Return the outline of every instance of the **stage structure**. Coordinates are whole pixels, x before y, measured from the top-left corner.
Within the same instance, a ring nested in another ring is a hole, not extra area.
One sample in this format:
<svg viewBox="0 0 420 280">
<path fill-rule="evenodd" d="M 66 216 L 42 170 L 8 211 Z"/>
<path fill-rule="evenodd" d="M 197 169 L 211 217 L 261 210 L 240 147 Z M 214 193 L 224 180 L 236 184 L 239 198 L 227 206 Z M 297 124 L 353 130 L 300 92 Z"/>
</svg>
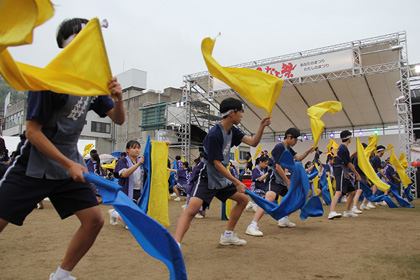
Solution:
<svg viewBox="0 0 420 280">
<path fill-rule="evenodd" d="M 249 68 L 269 73 L 285 80 L 283 88 L 272 112 L 272 124 L 265 129 L 264 137 L 280 137 L 290 127 L 297 127 L 304 133 L 311 134 L 309 117 L 306 110 L 311 106 L 324 101 L 334 100 L 342 102 L 343 110 L 333 115 L 327 113 L 322 117 L 325 124 L 325 136 L 331 132 L 346 129 L 352 130 L 354 136 L 366 129 L 380 129 L 385 135 L 387 128 L 397 126 L 399 130 L 399 150 L 407 155 L 407 161 L 411 162 L 410 149 L 414 142 L 410 86 L 411 70 L 408 61 L 406 32 L 400 32 L 385 35 L 281 56 L 230 66 L 240 68 Z M 264 110 L 256 107 L 245 100 L 227 85 L 212 76 L 206 71 L 184 76 L 184 87 L 182 97 L 183 105 L 186 109 L 185 123 L 197 124 L 194 118 L 194 102 L 204 102 L 217 111 L 220 103 L 225 97 L 234 95 L 245 103 L 247 112 L 242 120 L 241 129 L 252 135 L 257 131 L 261 118 L 266 115 Z M 190 132 L 187 128 L 180 134 L 182 146 L 182 155 L 190 161 L 189 155 L 191 149 Z M 416 186 L 415 169 L 410 167 L 409 176 Z M 222 66 L 224 59 L 215 57 Z M 413 191 L 417 198 L 417 191 L 414 186 Z"/>
</svg>

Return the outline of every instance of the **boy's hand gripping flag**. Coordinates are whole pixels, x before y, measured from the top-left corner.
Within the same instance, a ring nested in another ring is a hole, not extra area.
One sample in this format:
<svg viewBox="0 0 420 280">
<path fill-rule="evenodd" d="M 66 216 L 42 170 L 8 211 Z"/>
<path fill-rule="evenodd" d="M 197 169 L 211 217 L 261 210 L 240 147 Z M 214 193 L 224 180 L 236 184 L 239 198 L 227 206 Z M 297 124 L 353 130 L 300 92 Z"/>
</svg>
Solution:
<svg viewBox="0 0 420 280">
<path fill-rule="evenodd" d="M 215 39 L 205 38 L 202 42 L 201 48 L 204 59 L 210 74 L 214 77 L 224 82 L 246 99 L 257 107 L 265 109 L 269 117 L 277 100 L 283 84 L 283 80 L 277 77 L 256 70 L 244 68 L 237 68 L 223 67 L 212 57 L 212 53 L 215 42 Z"/>
<path fill-rule="evenodd" d="M 314 143 L 313 147 L 315 148 L 316 147 L 324 129 L 325 125 L 321 118 L 326 112 L 329 112 L 333 114 L 342 110 L 342 106 L 341 102 L 335 101 L 327 101 L 314 105 L 307 109 L 307 112 L 310 118 L 312 134 L 314 139 Z"/>
</svg>

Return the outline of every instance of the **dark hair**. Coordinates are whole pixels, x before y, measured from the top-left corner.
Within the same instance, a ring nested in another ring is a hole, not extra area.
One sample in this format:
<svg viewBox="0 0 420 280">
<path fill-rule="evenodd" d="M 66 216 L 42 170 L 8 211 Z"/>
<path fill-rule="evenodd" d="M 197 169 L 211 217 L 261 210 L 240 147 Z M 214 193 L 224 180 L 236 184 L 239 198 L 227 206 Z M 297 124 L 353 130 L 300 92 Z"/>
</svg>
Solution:
<svg viewBox="0 0 420 280">
<path fill-rule="evenodd" d="M 129 141 L 128 141 L 126 145 L 126 149 L 135 148 L 138 146 L 140 148 L 141 148 L 141 144 L 137 141 L 135 140 L 131 140 Z"/>
<path fill-rule="evenodd" d="M 285 133 L 285 140 L 289 134 L 291 137 L 292 138 L 298 138 L 301 134 L 300 135 L 300 130 L 296 128 L 289 128 Z"/>
<path fill-rule="evenodd" d="M 189 163 L 186 161 L 184 161 L 183 164 L 185 167 L 186 168 L 190 167 L 189 166 Z"/>
<path fill-rule="evenodd" d="M 100 171 L 101 167 L 101 164 L 99 155 L 96 153 L 94 153 L 91 155 L 93 160 L 96 161 L 96 165 L 95 167 L 97 176 L 98 175 L 102 174 L 101 173 Z"/>
<path fill-rule="evenodd" d="M 329 155 L 328 154 L 326 163 L 330 162 L 329 161 L 334 159 L 335 158 L 331 155 Z"/>
<path fill-rule="evenodd" d="M 377 152 L 378 151 L 382 149 L 383 150 L 387 149 L 382 145 L 380 145 L 376 147 Z"/>
<path fill-rule="evenodd" d="M 175 158 L 175 160 L 181 160 L 181 156 L 177 155 Z"/>
<path fill-rule="evenodd" d="M 201 160 L 200 158 L 196 158 L 195 160 L 194 158 L 194 162 L 197 164 L 198 164 L 202 161 Z"/>
<path fill-rule="evenodd" d="M 58 28 L 56 38 L 59 48 L 63 48 L 63 42 L 72 35 L 74 34 L 78 34 L 82 29 L 82 24 L 87 24 L 88 20 L 87 19 L 79 18 L 74 18 L 72 19 L 67 19 L 62 22 Z"/>
<path fill-rule="evenodd" d="M 169 158 L 167 161 L 167 168 L 171 168 L 171 164 Z"/>
<path fill-rule="evenodd" d="M 7 153 L 7 151 L 4 139 L 1 136 L 0 139 L 0 156 L 2 156 Z"/>
<path fill-rule="evenodd" d="M 344 142 L 348 141 L 348 137 L 353 135 L 352 134 L 349 130 L 344 130 L 340 133 L 340 137 L 342 140 L 342 142 Z"/>
<path fill-rule="evenodd" d="M 309 168 L 309 166 L 312 162 L 311 161 L 307 161 L 304 167 L 305 169 Z"/>
<path fill-rule="evenodd" d="M 97 151 L 96 149 L 92 149 L 89 153 L 91 155 L 98 152 Z"/>
<path fill-rule="evenodd" d="M 264 162 L 269 161 L 269 158 L 265 156 L 262 156 L 258 158 L 259 160 L 259 162 Z"/>
<path fill-rule="evenodd" d="M 233 110 L 236 112 L 244 109 L 244 105 L 243 104 L 240 100 L 233 98 L 227 98 L 223 100 L 220 105 L 220 113 L 223 113 L 221 114 L 228 112 L 229 110 Z M 226 116 L 222 117 L 224 118 L 228 117 Z"/>
<path fill-rule="evenodd" d="M 121 152 L 121 157 L 126 157 L 127 155 L 127 153 L 125 152 Z"/>
</svg>

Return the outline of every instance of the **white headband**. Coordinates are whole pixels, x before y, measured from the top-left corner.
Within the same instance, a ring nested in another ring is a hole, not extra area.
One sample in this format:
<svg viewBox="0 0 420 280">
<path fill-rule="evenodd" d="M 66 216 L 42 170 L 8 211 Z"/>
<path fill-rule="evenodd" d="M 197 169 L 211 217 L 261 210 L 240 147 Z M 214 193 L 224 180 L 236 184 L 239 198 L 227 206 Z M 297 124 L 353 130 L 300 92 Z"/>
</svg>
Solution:
<svg viewBox="0 0 420 280">
<path fill-rule="evenodd" d="M 222 113 L 221 114 L 222 118 L 228 115 L 229 115 L 229 114 L 232 110 L 232 112 L 236 112 L 239 110 L 235 109 L 231 109 L 226 112 Z M 242 104 L 242 105 L 242 109 L 244 112 L 245 108 L 244 104 Z"/>
<path fill-rule="evenodd" d="M 70 35 L 67 39 L 63 40 L 63 48 L 67 46 L 76 36 L 78 34 L 74 34 Z M 83 29 L 86 25 L 85 23 L 81 23 L 81 29 Z"/>
<path fill-rule="evenodd" d="M 344 138 L 340 138 L 343 140 L 346 140 L 350 138 L 352 136 L 350 135 Z"/>
</svg>

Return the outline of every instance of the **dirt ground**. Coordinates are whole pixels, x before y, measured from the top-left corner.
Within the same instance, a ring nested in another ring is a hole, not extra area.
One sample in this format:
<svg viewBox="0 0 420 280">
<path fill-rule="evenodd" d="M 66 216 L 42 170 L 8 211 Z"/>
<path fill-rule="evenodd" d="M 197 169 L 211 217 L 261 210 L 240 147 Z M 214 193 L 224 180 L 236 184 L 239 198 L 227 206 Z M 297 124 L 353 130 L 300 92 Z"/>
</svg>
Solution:
<svg viewBox="0 0 420 280">
<path fill-rule="evenodd" d="M 420 279 L 420 199 L 414 200 L 413 205 L 417 208 L 411 209 L 406 208 L 392 209 L 382 206 L 366 211 L 357 218 L 343 218 L 336 220 L 327 220 L 327 213 L 322 217 L 299 220 L 299 213 L 295 213 L 289 218 L 298 225 L 294 228 L 278 228 L 277 223 L 269 215 L 265 215 L 258 225 L 264 233 L 264 237 L 250 237 L 244 233 L 253 216 L 253 212 L 244 212 L 236 228 L 239 237 L 246 239 L 248 243 L 245 247 L 225 246 L 219 245 L 219 239 L 226 226 L 226 221 L 221 221 L 221 204 L 216 198 L 213 202 L 206 218 L 194 220 L 183 241 L 182 250 L 189 279 L 398 279 Z M 78 226 L 78 220 L 74 217 L 61 221 L 50 203 L 45 201 L 45 209 L 33 211 L 26 220 L 23 227 L 9 225 L 0 236 L 0 279 L 48 279 L 49 274 L 56 270 L 63 256 L 69 241 Z M 129 232 L 122 225 L 110 226 L 107 211 L 112 207 L 105 205 L 100 206 L 106 222 L 96 242 L 92 248 L 71 274 L 79 280 L 96 279 L 169 279 L 169 273 L 165 265 L 144 252 Z M 173 235 L 183 202 L 170 201 L 169 205 L 171 225 L 168 229 Z M 344 205 L 340 204 L 337 211 L 343 211 Z M 330 207 L 325 207 L 325 213 Z"/>
</svg>

